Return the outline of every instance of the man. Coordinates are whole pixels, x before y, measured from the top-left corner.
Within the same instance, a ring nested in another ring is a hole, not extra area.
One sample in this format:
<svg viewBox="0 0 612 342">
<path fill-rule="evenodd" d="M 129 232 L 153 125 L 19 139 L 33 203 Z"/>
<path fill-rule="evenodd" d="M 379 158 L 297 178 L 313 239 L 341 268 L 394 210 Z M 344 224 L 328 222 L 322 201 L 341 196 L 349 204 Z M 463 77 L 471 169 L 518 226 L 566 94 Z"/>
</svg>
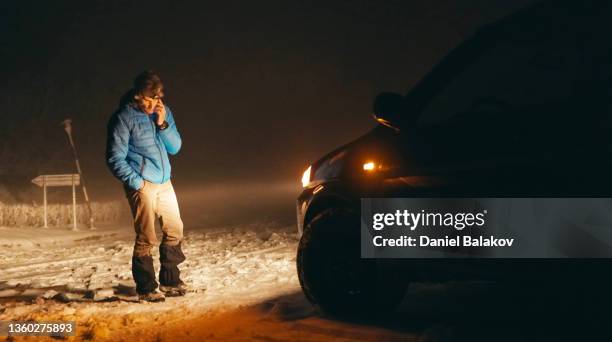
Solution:
<svg viewBox="0 0 612 342">
<path fill-rule="evenodd" d="M 163 95 L 163 86 L 160 78 L 154 71 L 144 71 L 134 79 L 133 88 L 124 95 L 117 110 L 112 116 L 108 124 L 106 154 L 106 162 L 114 176 L 122 182 L 133 215 L 136 237 L 132 260 L 132 272 L 140 299 L 153 302 L 165 300 L 165 296 L 186 294 L 186 286 L 181 280 L 178 265 L 186 259 L 180 246 L 183 236 L 183 226 L 175 193 L 170 179 L 171 169 L 168 154 L 175 155 L 180 150 L 182 142 L 171 111 L 162 101 Z M 158 292 L 151 251 L 157 244 L 155 229 L 155 217 L 159 217 L 163 238 L 159 248 L 161 265 L 159 275 L 160 288 L 162 292 Z"/>
</svg>

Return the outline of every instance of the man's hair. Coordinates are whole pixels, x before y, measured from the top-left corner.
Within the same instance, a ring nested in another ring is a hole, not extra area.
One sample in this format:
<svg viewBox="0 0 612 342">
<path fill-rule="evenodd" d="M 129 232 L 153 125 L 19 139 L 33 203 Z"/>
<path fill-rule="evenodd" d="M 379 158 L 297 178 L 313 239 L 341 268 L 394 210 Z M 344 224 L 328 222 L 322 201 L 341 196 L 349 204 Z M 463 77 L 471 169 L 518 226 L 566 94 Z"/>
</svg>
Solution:
<svg viewBox="0 0 612 342">
<path fill-rule="evenodd" d="M 158 74 L 152 70 L 148 70 L 143 72 L 136 76 L 133 82 L 133 89 L 136 94 L 148 96 L 152 97 L 158 93 L 163 89 L 163 85 L 161 80 Z"/>
<path fill-rule="evenodd" d="M 161 92 L 163 88 L 163 84 L 158 74 L 154 71 L 150 70 L 147 70 L 142 72 L 135 77 L 133 81 L 133 87 L 122 96 L 119 102 L 119 109 L 127 105 L 136 103 L 135 96 L 142 95 L 151 97 Z"/>
</svg>

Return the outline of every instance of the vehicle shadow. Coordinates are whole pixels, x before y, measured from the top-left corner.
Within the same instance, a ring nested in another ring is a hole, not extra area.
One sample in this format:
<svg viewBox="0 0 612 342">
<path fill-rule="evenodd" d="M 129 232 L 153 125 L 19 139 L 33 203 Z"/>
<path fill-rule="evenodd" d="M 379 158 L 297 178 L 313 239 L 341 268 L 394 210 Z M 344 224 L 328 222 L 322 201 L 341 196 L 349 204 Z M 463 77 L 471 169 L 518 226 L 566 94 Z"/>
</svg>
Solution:
<svg viewBox="0 0 612 342">
<path fill-rule="evenodd" d="M 396 311 L 388 314 L 372 312 L 365 317 L 336 317 L 323 314 L 311 306 L 302 293 L 298 292 L 274 298 L 258 305 L 263 314 L 276 316 L 280 321 L 299 322 L 305 330 L 316 331 L 322 325 L 327 327 L 322 331 L 334 335 L 334 323 L 356 327 L 361 331 L 354 336 L 361 340 L 377 340 L 381 338 L 389 340 L 444 341 L 505 341 L 582 340 L 589 338 L 608 336 L 610 330 L 606 322 L 611 306 L 603 305 L 597 292 L 577 293 L 574 289 L 562 290 L 536 290 L 527 283 L 522 285 L 487 282 L 452 282 L 443 284 L 414 284 L 409 287 L 402 302 Z M 375 334 L 368 338 L 367 329 L 385 329 L 389 334 Z"/>
</svg>

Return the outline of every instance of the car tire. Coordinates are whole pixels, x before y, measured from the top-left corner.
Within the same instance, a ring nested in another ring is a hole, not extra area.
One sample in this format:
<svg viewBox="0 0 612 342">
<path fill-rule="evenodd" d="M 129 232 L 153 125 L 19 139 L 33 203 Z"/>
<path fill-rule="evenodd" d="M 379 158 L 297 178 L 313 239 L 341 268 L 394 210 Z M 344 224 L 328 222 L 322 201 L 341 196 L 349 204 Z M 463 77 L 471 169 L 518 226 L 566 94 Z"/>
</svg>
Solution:
<svg viewBox="0 0 612 342">
<path fill-rule="evenodd" d="M 407 282 L 403 279 L 397 279 L 398 272 L 383 272 L 375 259 L 362 259 L 360 255 L 360 220 L 358 215 L 347 209 L 334 208 L 325 211 L 317 215 L 306 225 L 298 246 L 297 267 L 300 284 L 307 299 L 325 313 L 338 316 L 378 316 L 391 312 L 399 304 L 405 293 Z"/>
</svg>

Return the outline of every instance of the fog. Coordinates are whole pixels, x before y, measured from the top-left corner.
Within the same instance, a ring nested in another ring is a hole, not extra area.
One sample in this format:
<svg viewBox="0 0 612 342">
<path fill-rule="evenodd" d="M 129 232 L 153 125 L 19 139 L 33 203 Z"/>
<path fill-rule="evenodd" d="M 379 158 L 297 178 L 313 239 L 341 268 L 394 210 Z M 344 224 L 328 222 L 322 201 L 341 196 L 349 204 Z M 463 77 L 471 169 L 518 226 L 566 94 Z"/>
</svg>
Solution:
<svg viewBox="0 0 612 342">
<path fill-rule="evenodd" d="M 128 89 L 135 74 L 145 69 L 158 70 L 165 84 L 166 102 L 173 111 L 183 142 L 182 151 L 172 159 L 174 180 L 180 199 L 210 192 L 203 190 L 234 183 L 270 188 L 267 184 L 298 184 L 301 172 L 322 154 L 365 133 L 375 125 L 370 115 L 371 100 L 382 90 L 406 92 L 450 49 L 480 26 L 534 1 L 444 1 L 415 2 L 395 1 L 376 2 L 366 1 L 319 2 L 288 1 L 206 2 L 187 1 L 172 3 L 157 1 L 139 2 L 79 1 L 4 3 L 0 5 L 0 66 L 3 76 L 0 82 L 3 123 L 0 127 L 0 183 L 18 198 L 23 191 L 35 193 L 28 181 L 39 174 L 69 173 L 75 170 L 65 134 L 59 124 L 65 118 L 73 118 L 74 134 L 85 175 L 93 200 L 121 197 L 121 186 L 108 171 L 104 162 L 106 122 L 116 108 L 119 97 Z M 231 187 L 232 191 L 219 194 L 240 193 L 241 187 Z"/>
<path fill-rule="evenodd" d="M 181 214 L 186 226 L 195 228 L 242 224 L 261 224 L 273 227 L 294 225 L 296 219 L 295 200 L 300 191 L 299 186 L 292 182 L 244 183 L 224 183 L 207 186 L 200 186 L 176 187 L 177 194 L 181 207 Z"/>
</svg>

